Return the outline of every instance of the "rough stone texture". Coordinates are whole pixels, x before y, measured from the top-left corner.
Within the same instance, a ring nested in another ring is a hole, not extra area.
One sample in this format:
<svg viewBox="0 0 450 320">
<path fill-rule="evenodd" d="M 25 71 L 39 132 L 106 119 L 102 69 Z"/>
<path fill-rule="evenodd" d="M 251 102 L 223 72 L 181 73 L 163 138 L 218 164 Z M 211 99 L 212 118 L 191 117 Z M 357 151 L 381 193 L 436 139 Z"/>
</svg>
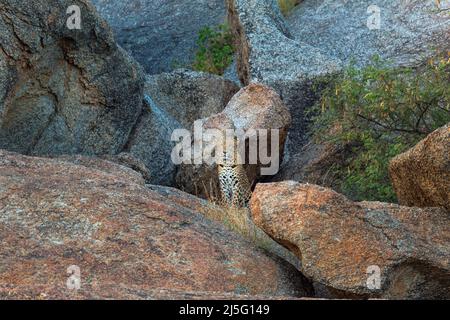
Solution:
<svg viewBox="0 0 450 320">
<path fill-rule="evenodd" d="M 273 89 L 261 84 L 252 84 L 241 89 L 230 101 L 223 111 L 206 119 L 202 119 L 202 126 L 203 130 L 212 129 L 218 129 L 222 131 L 229 129 L 240 130 L 243 132 L 247 132 L 252 129 L 279 129 L 279 159 L 280 164 L 282 161 L 287 133 L 291 123 L 291 117 L 288 110 L 281 100 L 279 96 Z M 181 165 L 178 171 L 176 181 L 178 186 L 185 191 L 191 193 L 201 196 L 218 196 L 218 185 L 217 168 L 216 164 L 204 164 L 187 164 Z M 245 167 L 250 183 L 254 182 L 259 178 L 261 165 L 250 165 L 247 160 Z M 198 143 L 194 136 L 193 143 Z M 247 151 L 246 159 L 248 159 L 248 149 Z M 222 143 L 218 141 L 215 143 Z"/>
<path fill-rule="evenodd" d="M 411 149 L 391 160 L 389 170 L 392 183 L 397 195 L 400 204 L 409 206 L 428 207 L 443 207 L 450 211 L 450 123 L 445 126 L 433 132 Z"/>
<path fill-rule="evenodd" d="M 446 50 L 450 48 L 450 22 L 448 11 L 438 10 L 437 1 L 433 0 L 374 0 L 349 1 L 345 0 L 304 0 L 286 19 L 292 34 L 297 40 L 319 48 L 331 56 L 335 56 L 347 64 L 353 59 L 357 65 L 364 65 L 370 62 L 372 55 L 378 55 L 385 59 L 390 59 L 394 64 L 403 65 L 413 65 L 421 62 L 436 49 Z M 367 22 L 372 13 L 367 10 L 373 4 L 380 8 L 381 25 L 379 30 L 370 30 L 367 26 Z M 448 1 L 441 1 L 443 10 L 445 3 L 449 9 Z"/>
<path fill-rule="evenodd" d="M 251 242 L 256 244 L 270 254 L 283 260 L 288 262 L 298 270 L 300 269 L 300 263 L 297 257 L 290 251 L 276 242 L 262 230 L 255 225 L 249 214 L 248 208 L 236 211 L 230 210 L 227 206 L 212 205 L 212 202 L 201 200 L 193 195 L 185 193 L 179 189 L 147 184 L 147 188 L 161 195 L 183 207 L 200 212 L 207 218 L 222 224 L 226 221 L 227 228 L 242 235 Z M 312 288 L 309 283 L 304 283 L 304 287 L 312 292 Z"/>
<path fill-rule="evenodd" d="M 144 66 L 147 73 L 154 74 L 171 71 L 175 65 L 190 65 L 195 55 L 196 44 L 199 30 L 206 26 L 214 26 L 225 21 L 226 13 L 224 0 L 130 0 L 126 1 L 118 0 L 92 0 L 101 14 L 113 28 L 117 41 L 121 46 L 132 54 L 134 58 Z"/>
<path fill-rule="evenodd" d="M 132 180 L 139 184 L 146 183 L 145 175 L 149 174 L 148 171 L 142 171 L 144 168 L 140 167 L 141 170 L 133 168 L 134 167 L 128 163 L 133 159 L 128 154 L 122 153 L 121 154 L 112 156 L 108 155 L 101 158 L 78 155 L 66 155 L 53 158 L 56 161 L 65 162 L 77 165 L 114 175 L 119 178 L 127 180 Z M 118 163 L 121 162 L 125 162 L 125 158 L 128 162 L 127 165 Z M 133 164 L 138 166 L 138 161 Z"/>
<path fill-rule="evenodd" d="M 212 295 L 237 294 L 279 296 L 302 296 L 306 294 L 302 287 L 302 276 L 290 265 L 277 261 L 238 236 L 228 231 L 222 226 L 206 219 L 194 208 L 208 208 L 206 202 L 188 195 L 175 202 L 162 194 L 146 188 L 139 173 L 110 162 L 87 166 L 57 159 L 33 158 L 0 150 L 0 236 L 2 244 L 0 251 L 0 297 L 5 298 L 100 298 L 129 299 L 152 298 L 154 292 L 164 290 L 180 292 L 201 292 Z M 67 268 L 75 264 L 81 268 L 81 289 L 75 294 L 66 288 Z M 191 205 L 179 205 L 184 202 Z"/>
<path fill-rule="evenodd" d="M 232 81 L 238 85 L 239 86 L 241 86 L 241 84 L 237 70 L 237 64 L 235 59 L 228 68 L 225 69 L 223 76 L 224 78 Z"/>
<path fill-rule="evenodd" d="M 354 203 L 332 190 L 312 185 L 288 181 L 280 183 L 257 185 L 251 201 L 251 210 L 255 223 L 276 240 L 290 249 L 300 258 L 304 275 L 316 283 L 316 289 L 326 287 L 322 294 L 334 297 L 407 298 L 411 299 L 430 298 L 450 298 L 450 216 L 445 210 L 438 208 L 429 208 L 425 209 L 404 207 L 398 205 L 373 202 Z M 381 290 L 370 290 L 367 286 L 367 267 L 377 265 L 381 271 Z"/>
<path fill-rule="evenodd" d="M 297 41 L 288 29 L 282 16 L 276 0 L 227 0 L 229 22 L 235 33 L 237 52 L 237 66 L 240 79 L 244 85 L 255 82 L 261 82 L 274 88 L 280 95 L 289 108 L 293 118 L 288 148 L 297 152 L 305 142 L 306 124 L 305 108 L 311 106 L 317 99 L 314 86 L 322 81 L 327 75 L 332 74 L 340 70 L 341 62 L 319 49 L 304 43 Z"/>
<path fill-rule="evenodd" d="M 287 136 L 287 132 L 291 122 L 291 115 L 277 93 L 271 88 L 262 84 L 251 84 L 241 90 L 232 98 L 223 112 L 226 115 L 232 120 L 236 129 L 241 129 L 245 131 L 252 129 L 276 129 L 280 130 L 280 146 L 283 146 Z"/>
<path fill-rule="evenodd" d="M 137 159 L 132 155 L 124 152 L 117 155 L 88 156 L 76 155 L 70 155 L 58 156 L 54 157 L 61 161 L 65 161 L 91 168 L 97 169 L 103 171 L 110 173 L 114 173 L 117 169 L 117 165 L 133 170 L 134 174 L 136 173 L 140 174 L 140 175 L 143 180 L 139 179 L 140 182 L 148 182 L 151 180 L 151 176 L 150 172 L 146 166 L 141 161 Z"/>
<path fill-rule="evenodd" d="M 141 174 L 143 178 L 146 182 L 152 182 L 152 175 L 146 165 L 140 160 L 131 154 L 126 152 L 121 153 L 116 155 L 104 155 L 100 156 L 100 158 L 108 161 L 113 162 L 131 169 Z M 87 157 L 81 156 L 74 156 L 79 157 L 84 159 Z"/>
<path fill-rule="evenodd" d="M 144 77 L 141 68 L 121 49 L 114 42 L 111 30 L 99 16 L 89 1 L 81 0 L 40 0 L 34 1 L 0 0 L 0 148 L 28 154 L 47 155 L 72 154 L 76 153 L 89 154 L 113 154 L 121 151 L 141 111 Z M 78 30 L 71 30 L 65 25 L 69 15 L 65 12 L 70 5 L 78 5 L 82 13 L 82 28 Z"/>
<path fill-rule="evenodd" d="M 234 94 L 240 90 L 239 86 L 233 82 L 222 77 L 206 73 L 190 71 L 183 69 L 179 69 L 174 72 L 148 76 L 145 87 L 145 93 L 151 97 L 157 105 L 178 121 L 185 128 L 190 129 L 194 121 L 200 119 L 205 118 L 217 113 L 222 112 L 225 107 Z"/>
<path fill-rule="evenodd" d="M 340 192 L 342 177 L 332 169 L 337 165 L 344 167 L 349 165 L 350 156 L 354 147 L 354 143 L 348 143 L 342 146 L 331 143 L 319 144 L 310 142 L 303 147 L 299 153 L 292 154 L 286 153 L 282 164 L 279 173 L 266 182 L 278 182 L 290 180 L 305 183 L 315 184 L 335 190 Z"/>
<path fill-rule="evenodd" d="M 145 96 L 144 110 L 135 128 L 131 135 L 125 150 L 136 158 L 142 161 L 151 173 L 148 183 L 170 186 L 174 186 L 175 180 L 176 166 L 171 160 L 171 153 L 175 143 L 171 141 L 172 132 L 176 129 L 182 127 L 179 123 L 158 106 L 155 103 L 149 96 Z"/>
</svg>

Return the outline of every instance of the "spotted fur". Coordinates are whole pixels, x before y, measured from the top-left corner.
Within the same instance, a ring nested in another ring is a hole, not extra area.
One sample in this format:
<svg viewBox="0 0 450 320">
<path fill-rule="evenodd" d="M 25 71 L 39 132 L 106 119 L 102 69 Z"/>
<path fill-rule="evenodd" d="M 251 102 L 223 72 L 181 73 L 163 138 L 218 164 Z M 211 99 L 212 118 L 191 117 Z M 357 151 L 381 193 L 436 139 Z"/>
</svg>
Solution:
<svg viewBox="0 0 450 320">
<path fill-rule="evenodd" d="M 218 164 L 218 174 L 222 199 L 227 205 L 240 208 L 247 207 L 252 194 L 251 191 L 251 186 L 244 168 L 242 164 L 236 164 L 235 161 L 224 152 L 224 156 L 223 163 Z"/>
</svg>

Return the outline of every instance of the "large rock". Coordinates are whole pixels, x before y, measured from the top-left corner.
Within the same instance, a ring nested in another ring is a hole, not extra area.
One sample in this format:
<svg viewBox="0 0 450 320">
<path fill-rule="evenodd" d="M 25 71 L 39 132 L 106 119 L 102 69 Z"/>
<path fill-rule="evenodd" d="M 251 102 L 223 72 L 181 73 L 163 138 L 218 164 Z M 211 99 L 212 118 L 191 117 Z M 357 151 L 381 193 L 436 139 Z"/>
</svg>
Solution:
<svg viewBox="0 0 450 320">
<path fill-rule="evenodd" d="M 317 294 L 334 297 L 421 298 L 450 299 L 450 216 L 445 210 L 438 208 L 420 209 L 376 202 L 355 203 L 332 190 L 312 185 L 289 181 L 275 184 L 258 184 L 251 199 L 251 209 L 255 223 L 276 240 L 290 249 L 298 256 L 302 264 L 301 269 L 305 276 L 316 283 Z M 378 270 L 380 277 L 379 288 L 376 279 Z"/>
<path fill-rule="evenodd" d="M 443 207 L 450 211 L 450 123 L 445 126 L 433 132 L 411 149 L 406 152 L 395 157 L 390 163 L 389 170 L 392 183 L 397 195 L 400 204 L 409 206 L 428 207 Z"/>
<path fill-rule="evenodd" d="M 412 65 L 423 62 L 425 58 L 439 49 L 446 51 L 450 46 L 450 20 L 448 16 L 448 11 L 444 11 L 445 5 L 449 9 L 448 1 L 441 1 L 440 11 L 435 0 L 376 0 L 347 1 L 339 0 L 304 0 L 286 19 L 291 32 L 297 40 L 318 48 L 330 55 L 337 57 L 346 64 L 352 60 L 358 65 L 362 66 L 370 62 L 373 56 L 377 55 L 384 59 L 388 59 L 395 65 Z M 378 8 L 380 16 L 380 29 L 369 28 L 367 24 L 371 25 L 372 17 L 376 17 Z"/>
<path fill-rule="evenodd" d="M 190 129 L 194 121 L 200 119 L 209 117 L 222 111 L 235 93 L 239 91 L 240 87 L 231 80 L 227 80 L 222 77 L 206 73 L 192 71 L 184 69 L 178 69 L 173 72 L 146 76 L 145 93 L 150 96 L 157 105 L 180 123 L 185 128 Z"/>
<path fill-rule="evenodd" d="M 121 46 L 132 54 L 134 58 L 144 66 L 147 73 L 152 74 L 171 71 L 175 65 L 190 65 L 193 61 L 195 54 L 198 33 L 204 26 L 213 26 L 224 23 L 226 15 L 224 0 L 131 0 L 127 1 L 117 0 L 92 0 L 101 14 L 113 28 L 118 42 Z"/>
<path fill-rule="evenodd" d="M 121 150 L 127 141 L 129 134 L 141 112 L 144 79 L 141 69 L 126 53 L 115 44 L 111 31 L 88 1 L 70 1 L 42 0 L 34 1 L 0 0 L 0 42 L 1 46 L 0 57 L 0 148 L 28 154 L 51 155 L 68 153 L 101 154 L 112 154 Z M 71 4 L 80 6 L 82 26 L 80 30 L 67 28 L 66 21 L 70 16 L 65 13 Z"/>
<path fill-rule="evenodd" d="M 250 133 L 250 130 L 267 129 L 270 136 L 271 130 L 275 129 L 279 130 L 278 148 L 278 163 L 281 164 L 283 158 L 285 142 L 287 137 L 287 133 L 291 123 L 291 117 L 289 112 L 277 93 L 273 89 L 261 84 L 251 84 L 238 92 L 230 101 L 226 107 L 222 112 L 205 119 L 201 119 L 202 130 L 217 129 L 223 132 L 228 129 L 232 129 L 237 132 Z M 219 194 L 218 184 L 217 167 L 215 163 L 210 164 L 203 162 L 200 164 L 185 164 L 181 165 L 178 171 L 176 180 L 177 186 L 188 192 L 205 197 L 215 197 Z M 268 167 L 261 165 L 258 158 L 258 164 L 249 164 L 248 149 L 247 149 L 245 166 L 250 183 L 254 182 L 260 178 L 261 174 L 261 167 Z M 193 138 L 193 144 L 201 142 Z M 262 141 L 258 133 L 258 141 Z M 215 141 L 215 143 L 221 143 L 221 141 Z M 201 141 L 206 138 L 200 137 Z"/>
<path fill-rule="evenodd" d="M 256 82 L 267 84 L 275 89 L 289 108 L 292 115 L 292 125 L 289 135 L 289 149 L 298 152 L 306 140 L 306 130 L 307 118 L 304 111 L 317 100 L 317 89 L 327 76 L 340 70 L 341 61 L 331 57 L 328 53 L 307 44 L 297 41 L 287 27 L 279 8 L 276 0 L 227 0 L 229 22 L 235 34 L 237 53 L 237 67 L 240 80 L 245 85 Z"/>
<path fill-rule="evenodd" d="M 228 231 L 222 226 L 204 218 L 199 210 L 216 210 L 209 203 L 172 189 L 162 192 L 146 188 L 141 175 L 127 168 L 108 162 L 93 163 L 93 159 L 72 161 L 53 159 L 36 158 L 0 151 L 0 236 L 2 244 L 0 251 L 0 298 L 92 298 L 133 299 L 162 297 L 164 291 L 175 292 L 181 297 L 183 293 L 196 292 L 204 296 L 243 294 L 270 296 L 303 296 L 307 294 L 303 288 L 303 278 L 293 267 L 269 256 L 238 236 Z M 81 288 L 76 292 L 69 290 L 66 285 L 69 275 L 66 271 L 71 266 L 79 266 L 81 273 Z M 167 196 L 176 193 L 176 197 Z"/>
</svg>

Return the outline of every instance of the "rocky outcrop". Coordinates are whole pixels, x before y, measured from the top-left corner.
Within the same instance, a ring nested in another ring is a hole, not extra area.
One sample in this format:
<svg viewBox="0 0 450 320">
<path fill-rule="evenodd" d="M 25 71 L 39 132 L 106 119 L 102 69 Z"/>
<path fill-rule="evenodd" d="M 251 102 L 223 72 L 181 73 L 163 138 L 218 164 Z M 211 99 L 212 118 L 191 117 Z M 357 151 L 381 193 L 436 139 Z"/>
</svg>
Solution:
<svg viewBox="0 0 450 320">
<path fill-rule="evenodd" d="M 144 173 L 148 183 L 174 185 L 176 166 L 169 160 L 173 144 L 170 140 L 172 131 L 181 125 L 149 98 L 144 102 L 144 76 L 141 69 L 128 54 L 115 44 L 111 30 L 97 14 L 94 7 L 87 1 L 35 1 L 31 6 L 20 1 L 1 1 L 0 28 L 2 34 L 0 56 L 0 147 L 25 154 L 52 156 L 77 154 L 115 157 L 120 163 L 126 153 L 142 163 L 132 166 Z M 67 8 L 71 5 L 79 5 L 81 12 L 82 29 L 69 29 L 66 24 Z"/>
<path fill-rule="evenodd" d="M 390 163 L 389 170 L 392 183 L 400 204 L 409 206 L 426 207 L 443 207 L 450 211 L 450 123 L 445 126 L 435 131 L 421 141 L 414 147 L 406 152 L 395 157 Z"/>
<path fill-rule="evenodd" d="M 376 202 L 355 203 L 332 190 L 312 185 L 289 181 L 275 184 L 258 184 L 254 192 L 250 206 L 255 223 L 276 240 L 287 247 L 298 256 L 302 264 L 301 269 L 305 276 L 316 283 L 316 294 L 331 297 L 359 297 L 425 299 L 448 299 L 450 291 L 450 217 L 445 210 L 437 208 L 420 209 Z"/>
<path fill-rule="evenodd" d="M 224 110 L 220 113 L 205 119 L 201 119 L 202 130 L 217 129 L 223 132 L 228 129 L 232 129 L 236 132 L 248 133 L 252 130 L 267 129 L 269 137 L 271 130 L 275 129 L 279 130 L 278 143 L 278 163 L 282 162 L 284 151 L 284 147 L 289 127 L 291 123 L 291 117 L 288 110 L 281 100 L 279 96 L 273 89 L 261 84 L 251 84 L 238 92 L 230 101 Z M 212 164 L 204 163 L 200 164 L 185 164 L 181 165 L 178 171 L 176 180 L 179 187 L 184 191 L 205 197 L 218 196 L 218 188 L 217 167 L 215 163 Z M 268 167 L 262 165 L 258 159 L 257 164 L 249 164 L 248 157 L 249 148 L 247 148 L 245 167 L 250 182 L 255 182 L 260 176 L 262 167 Z M 263 141 L 261 136 L 256 131 L 257 141 Z M 250 141 L 253 136 L 249 134 L 246 141 Z M 200 143 L 194 138 L 193 143 Z M 267 148 L 271 147 L 269 140 Z M 206 138 L 200 137 L 201 141 Z M 222 143 L 217 140 L 216 143 Z"/>
<path fill-rule="evenodd" d="M 225 225 L 228 229 L 241 235 L 252 243 L 265 250 L 265 251 L 273 256 L 278 257 L 294 266 L 297 270 L 300 269 L 298 258 L 290 251 L 276 242 L 262 230 L 256 226 L 248 213 L 248 209 L 239 209 L 222 206 L 212 205 L 213 202 L 200 200 L 196 196 L 182 192 L 178 189 L 146 184 L 147 188 L 176 203 L 181 206 L 191 210 L 200 212 L 203 216 L 211 220 Z"/>
<path fill-rule="evenodd" d="M 183 69 L 179 69 L 174 72 L 148 76 L 146 78 L 145 93 L 162 109 L 175 119 L 185 128 L 190 129 L 194 121 L 199 119 L 206 118 L 215 114 L 222 112 L 225 107 L 230 100 L 240 89 L 238 85 L 233 82 L 222 77 L 206 73 L 192 71 Z"/>
<path fill-rule="evenodd" d="M 369 63 L 374 54 L 389 60 L 395 65 L 413 65 L 420 63 L 437 49 L 445 51 L 449 49 L 450 37 L 450 20 L 444 6 L 449 7 L 448 1 L 439 1 L 442 5 L 438 6 L 438 1 L 413 0 L 409 1 L 395 0 L 381 0 L 377 1 L 365 0 L 359 1 L 305 0 L 286 18 L 288 26 L 296 40 L 303 42 L 320 49 L 329 55 L 339 58 L 343 63 L 348 64 L 353 60 L 356 64 L 361 66 Z M 375 20 L 379 15 L 380 21 L 379 30 Z"/>
<path fill-rule="evenodd" d="M 321 87 L 327 84 L 330 75 L 338 72 L 354 58 L 357 65 L 362 66 L 368 63 L 374 54 L 392 60 L 394 64 L 415 65 L 437 49 L 448 52 L 450 40 L 450 21 L 447 10 L 439 10 L 435 1 L 414 0 L 405 2 L 400 0 L 362 1 L 304 0 L 284 20 L 277 6 L 277 0 L 227 0 L 228 18 L 236 37 L 237 57 L 237 64 L 239 76 L 244 85 L 254 82 L 262 82 L 274 88 L 280 95 L 290 109 L 293 119 L 288 142 L 288 150 L 294 155 L 299 154 L 308 140 L 307 132 L 308 118 L 305 113 L 317 100 Z M 368 26 L 379 12 L 381 24 L 379 30 Z M 441 0 L 441 5 L 445 7 L 445 2 Z"/>
<path fill-rule="evenodd" d="M 319 49 L 296 40 L 294 36 L 287 27 L 280 11 L 276 0 L 227 0 L 229 22 L 235 34 L 237 53 L 237 68 L 241 82 L 245 85 L 255 82 L 261 82 L 274 88 L 280 95 L 289 108 L 293 118 L 288 148 L 297 153 L 306 141 L 306 130 L 307 118 L 304 111 L 316 101 L 316 88 L 327 76 L 340 70 L 341 62 Z"/>
<path fill-rule="evenodd" d="M 0 148 L 27 154 L 44 155 L 75 154 L 112 154 L 120 152 L 126 143 L 129 135 L 141 112 L 144 80 L 141 68 L 121 49 L 114 42 L 112 33 L 106 24 L 98 15 L 89 1 L 81 0 L 70 1 L 42 0 L 35 1 L 1 0 L 0 5 L 0 102 Z M 71 5 L 78 5 L 81 13 L 81 29 L 71 29 L 67 27 L 67 21 L 71 15 L 65 13 Z"/>
<path fill-rule="evenodd" d="M 301 275 L 291 266 L 267 255 L 239 236 L 228 231 L 222 226 L 204 218 L 198 209 L 215 210 L 206 202 L 178 191 L 176 199 L 167 196 L 171 191 L 162 192 L 163 186 L 152 190 L 146 187 L 141 175 L 127 168 L 105 161 L 92 165 L 94 160 L 73 162 L 62 159 L 36 158 L 0 151 L 0 232 L 2 243 L 0 250 L 0 298 L 45 298 L 49 299 L 84 298 L 140 299 L 163 297 L 165 292 L 175 292 L 179 297 L 192 291 L 205 296 L 256 295 L 275 297 L 282 296 L 295 297 L 307 295 Z M 81 279 L 79 291 L 71 290 L 66 286 L 71 273 L 65 273 L 71 265 L 79 267 Z"/>
<path fill-rule="evenodd" d="M 101 15 L 106 19 L 113 29 L 118 43 L 125 49 L 132 54 L 134 58 L 144 66 L 147 73 L 154 74 L 171 71 L 175 65 L 187 66 L 191 64 L 194 58 L 198 33 L 204 26 L 214 26 L 224 22 L 226 15 L 224 0 L 180 0 L 174 1 L 152 0 L 131 0 L 127 1 L 117 0 L 92 0 Z"/>
</svg>

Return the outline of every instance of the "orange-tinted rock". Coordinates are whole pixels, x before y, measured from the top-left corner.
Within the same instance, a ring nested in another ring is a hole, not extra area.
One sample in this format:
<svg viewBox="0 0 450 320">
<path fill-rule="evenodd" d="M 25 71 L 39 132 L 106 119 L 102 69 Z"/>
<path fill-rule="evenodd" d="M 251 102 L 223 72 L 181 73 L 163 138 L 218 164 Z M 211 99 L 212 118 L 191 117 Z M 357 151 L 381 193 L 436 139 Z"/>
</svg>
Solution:
<svg viewBox="0 0 450 320">
<path fill-rule="evenodd" d="M 375 202 L 355 203 L 334 191 L 318 186 L 287 181 L 282 183 L 258 184 L 251 200 L 251 211 L 256 224 L 276 240 L 290 249 L 301 259 L 303 274 L 316 283 L 316 288 L 326 288 L 322 295 L 337 297 L 427 298 L 450 298 L 450 217 L 445 210 L 438 208 L 419 209 Z M 368 281 L 375 279 L 366 271 L 380 269 L 380 288 L 368 286 Z"/>
<path fill-rule="evenodd" d="M 444 207 L 450 211 L 450 123 L 445 126 L 433 132 L 411 149 L 404 153 L 396 157 L 391 161 L 389 169 L 392 183 L 397 195 L 399 202 L 404 205 L 422 207 Z"/>
<path fill-rule="evenodd" d="M 240 90 L 230 101 L 224 111 L 233 122 L 236 129 L 242 129 L 246 131 L 250 129 L 280 129 L 280 141 L 284 142 L 289 127 L 291 123 L 291 117 L 289 111 L 282 101 L 279 95 L 271 88 L 262 84 L 251 84 Z"/>
<path fill-rule="evenodd" d="M 203 292 L 205 296 L 240 294 L 271 296 L 304 296 L 302 277 L 292 266 L 271 257 L 217 223 L 206 219 L 198 212 L 210 204 L 192 196 L 167 188 L 146 188 L 141 175 L 125 167 L 101 160 L 95 166 L 92 159 L 85 161 L 79 159 L 78 164 L 62 159 L 33 158 L 0 150 L 0 236 L 2 244 L 0 250 L 0 298 L 113 298 L 118 299 L 155 298 L 162 297 L 156 293 L 162 290 L 177 292 Z M 66 287 L 68 277 L 67 268 L 73 265 L 79 266 L 81 273 L 81 289 L 74 293 Z"/>
</svg>

